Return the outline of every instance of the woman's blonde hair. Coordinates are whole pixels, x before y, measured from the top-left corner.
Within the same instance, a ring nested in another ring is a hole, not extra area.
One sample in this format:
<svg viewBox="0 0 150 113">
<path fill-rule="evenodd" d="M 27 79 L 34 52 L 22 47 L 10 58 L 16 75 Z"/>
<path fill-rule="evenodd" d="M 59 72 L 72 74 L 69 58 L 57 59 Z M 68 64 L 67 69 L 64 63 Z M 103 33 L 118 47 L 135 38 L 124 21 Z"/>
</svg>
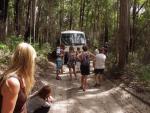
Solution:
<svg viewBox="0 0 150 113">
<path fill-rule="evenodd" d="M 35 82 L 34 76 L 35 64 L 36 52 L 35 50 L 30 44 L 22 42 L 23 43 L 18 44 L 12 57 L 12 63 L 10 67 L 6 72 L 7 73 L 3 73 L 7 76 L 11 76 L 13 74 L 17 74 L 18 77 L 19 75 L 19 77 L 24 79 L 26 85 L 25 90 L 26 95 L 28 95 L 30 92 Z"/>
</svg>

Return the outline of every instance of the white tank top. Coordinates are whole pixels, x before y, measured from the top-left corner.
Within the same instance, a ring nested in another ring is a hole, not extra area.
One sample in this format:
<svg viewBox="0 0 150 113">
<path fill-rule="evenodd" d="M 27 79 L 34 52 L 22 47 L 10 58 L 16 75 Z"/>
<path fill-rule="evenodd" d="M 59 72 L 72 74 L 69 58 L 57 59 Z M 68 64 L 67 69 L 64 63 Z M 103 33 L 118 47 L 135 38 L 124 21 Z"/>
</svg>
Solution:
<svg viewBox="0 0 150 113">
<path fill-rule="evenodd" d="M 96 69 L 104 69 L 105 67 L 105 62 L 106 58 L 105 54 L 100 53 L 96 55 L 95 68 Z"/>
</svg>

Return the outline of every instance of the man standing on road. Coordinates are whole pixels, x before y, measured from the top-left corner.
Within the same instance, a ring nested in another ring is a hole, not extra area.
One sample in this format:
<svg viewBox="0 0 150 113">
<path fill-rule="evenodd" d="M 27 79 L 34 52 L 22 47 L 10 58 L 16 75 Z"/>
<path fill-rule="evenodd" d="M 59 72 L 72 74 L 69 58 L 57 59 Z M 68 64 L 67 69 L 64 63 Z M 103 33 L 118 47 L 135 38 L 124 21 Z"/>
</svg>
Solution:
<svg viewBox="0 0 150 113">
<path fill-rule="evenodd" d="M 94 87 L 100 86 L 100 82 L 104 81 L 103 80 L 103 77 L 105 66 L 106 55 L 104 53 L 104 49 L 101 48 L 99 51 L 101 53 L 96 54 L 95 59 L 95 71 L 94 69 L 95 75 L 95 83 Z"/>
</svg>

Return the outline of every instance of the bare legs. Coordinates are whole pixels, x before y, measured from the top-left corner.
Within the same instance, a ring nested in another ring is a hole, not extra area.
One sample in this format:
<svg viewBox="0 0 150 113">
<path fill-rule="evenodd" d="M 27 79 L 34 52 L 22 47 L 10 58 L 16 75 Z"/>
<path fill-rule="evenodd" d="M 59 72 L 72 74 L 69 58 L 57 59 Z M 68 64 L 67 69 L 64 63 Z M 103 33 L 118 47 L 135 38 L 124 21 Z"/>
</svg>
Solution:
<svg viewBox="0 0 150 113">
<path fill-rule="evenodd" d="M 95 86 L 100 86 L 100 84 L 103 80 L 103 75 L 101 74 L 97 74 L 99 75 L 95 75 L 95 85 L 93 86 L 97 87 Z"/>
<path fill-rule="evenodd" d="M 70 80 L 72 80 L 72 69 L 70 67 L 69 70 Z"/>
<path fill-rule="evenodd" d="M 73 66 L 73 68 L 69 68 L 70 80 L 72 80 L 72 69 L 73 69 L 73 73 L 76 79 L 77 79 L 76 70 L 75 71 L 75 66 Z"/>
<path fill-rule="evenodd" d="M 61 77 L 59 76 L 60 72 L 60 70 L 56 70 L 56 80 L 61 80 Z"/>
<path fill-rule="evenodd" d="M 81 78 L 81 87 L 83 90 L 84 92 L 87 88 L 87 75 L 82 75 Z"/>
</svg>

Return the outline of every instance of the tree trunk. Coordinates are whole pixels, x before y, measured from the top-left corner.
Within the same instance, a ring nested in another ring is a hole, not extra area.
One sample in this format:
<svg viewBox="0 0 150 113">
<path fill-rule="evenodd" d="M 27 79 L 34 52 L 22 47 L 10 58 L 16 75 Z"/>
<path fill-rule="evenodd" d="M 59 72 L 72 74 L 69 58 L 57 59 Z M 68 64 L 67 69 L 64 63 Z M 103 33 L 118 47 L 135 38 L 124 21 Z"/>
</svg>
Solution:
<svg viewBox="0 0 150 113">
<path fill-rule="evenodd" d="M 104 42 L 104 46 L 107 41 L 108 43 L 108 23 L 106 18 L 105 25 L 105 29 Z"/>
<path fill-rule="evenodd" d="M 104 17 L 105 17 L 105 26 L 104 26 L 105 34 L 104 34 L 104 46 L 106 42 L 108 42 L 108 7 L 106 7 L 105 16 Z M 108 2 L 108 1 L 107 1 Z M 108 4 L 108 3 L 107 4 Z"/>
<path fill-rule="evenodd" d="M 119 24 L 120 22 L 119 27 L 119 36 L 118 34 L 119 38 L 118 36 L 119 40 L 118 38 L 119 44 L 118 42 L 119 50 L 119 58 L 118 67 L 121 69 L 123 69 L 127 62 L 128 51 L 128 47 L 129 33 L 129 0 L 120 0 L 120 20 Z"/>
<path fill-rule="evenodd" d="M 28 0 L 28 7 L 26 17 L 26 23 L 25 28 L 24 41 L 27 42 L 30 40 L 28 39 L 30 35 L 30 10 L 31 4 L 31 0 Z"/>
<path fill-rule="evenodd" d="M 137 4 L 137 0 L 134 0 L 133 5 L 132 18 L 132 23 L 131 32 L 130 45 L 130 49 L 132 53 L 134 51 L 135 39 L 135 26 L 136 14 Z"/>
<path fill-rule="evenodd" d="M 87 33 L 88 29 L 88 24 L 89 18 L 88 20 L 89 16 L 89 8 L 86 12 L 86 17 L 85 26 L 85 30 Z"/>
<path fill-rule="evenodd" d="M 39 30 L 40 26 L 40 22 L 41 10 L 41 6 L 39 4 L 39 10 L 37 15 L 36 28 L 36 33 L 37 41 L 39 44 L 39 49 L 41 46 L 41 42 Z"/>
<path fill-rule="evenodd" d="M 36 36 L 36 22 L 38 10 L 37 9 L 37 4 L 38 0 L 34 0 L 33 7 L 34 11 L 33 9 L 34 13 L 33 11 L 33 41 L 35 44 Z"/>
<path fill-rule="evenodd" d="M 83 0 L 81 0 L 80 3 L 80 13 L 79 22 L 79 26 L 81 30 L 81 26 L 82 14 L 82 4 Z"/>
<path fill-rule="evenodd" d="M 83 29 L 84 17 L 85 4 L 86 1 L 85 0 L 81 0 L 81 1 L 80 5 L 81 3 L 80 8 L 80 18 L 79 23 L 80 29 L 82 32 Z"/>
<path fill-rule="evenodd" d="M 62 10 L 60 8 L 59 15 L 59 29 L 61 33 L 62 30 Z"/>
<path fill-rule="evenodd" d="M 15 32 L 16 36 L 19 36 L 20 32 L 19 23 L 19 18 L 20 12 L 19 14 L 20 9 L 19 8 L 20 0 L 15 0 L 14 13 L 14 18 Z"/>
<path fill-rule="evenodd" d="M 7 13 L 9 0 L 1 0 L 0 3 L 0 41 L 5 41 L 6 33 L 6 25 Z"/>
<path fill-rule="evenodd" d="M 71 0 L 70 3 L 70 19 L 69 24 L 70 22 L 69 27 L 70 31 L 72 28 L 73 15 L 71 14 L 73 13 L 72 10 L 72 6 L 73 0 Z"/>
<path fill-rule="evenodd" d="M 64 0 L 60 0 L 59 3 L 59 32 L 63 31 L 62 30 L 63 24 L 63 18 L 64 4 Z M 53 2 L 52 0 L 51 2 Z M 52 6 L 51 5 L 51 7 L 52 7 Z"/>
</svg>

